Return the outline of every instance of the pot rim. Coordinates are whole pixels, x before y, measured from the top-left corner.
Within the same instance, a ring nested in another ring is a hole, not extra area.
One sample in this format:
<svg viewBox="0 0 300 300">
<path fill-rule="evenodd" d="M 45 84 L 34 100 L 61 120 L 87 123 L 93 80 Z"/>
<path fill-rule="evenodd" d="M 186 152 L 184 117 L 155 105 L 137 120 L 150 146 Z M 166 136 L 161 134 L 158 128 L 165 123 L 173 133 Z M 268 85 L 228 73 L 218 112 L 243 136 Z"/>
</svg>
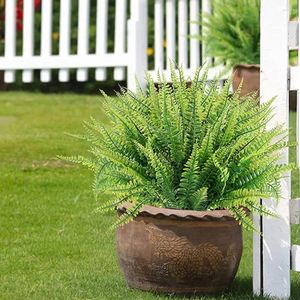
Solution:
<svg viewBox="0 0 300 300">
<path fill-rule="evenodd" d="M 234 71 L 239 68 L 252 69 L 260 69 L 260 65 L 258 64 L 237 64 L 235 65 L 234 65 L 233 69 Z"/>
<path fill-rule="evenodd" d="M 185 210 L 170 208 L 165 208 L 157 207 L 149 205 L 144 205 L 142 209 L 139 213 L 138 216 L 146 217 L 150 217 L 163 218 L 163 217 L 189 220 L 214 221 L 231 221 L 235 220 L 231 213 L 227 209 L 217 210 L 198 211 L 192 210 Z M 130 203 L 127 203 L 117 208 L 118 213 L 125 213 L 127 209 L 131 206 Z"/>
</svg>

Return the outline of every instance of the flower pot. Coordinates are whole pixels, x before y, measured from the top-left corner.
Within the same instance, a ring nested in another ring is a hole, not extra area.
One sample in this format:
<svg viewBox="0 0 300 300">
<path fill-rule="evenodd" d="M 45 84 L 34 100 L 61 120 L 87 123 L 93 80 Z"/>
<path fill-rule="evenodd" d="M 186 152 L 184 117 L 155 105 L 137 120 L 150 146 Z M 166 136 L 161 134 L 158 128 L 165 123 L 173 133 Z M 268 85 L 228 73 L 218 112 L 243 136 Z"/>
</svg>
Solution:
<svg viewBox="0 0 300 300">
<path fill-rule="evenodd" d="M 251 65 L 239 64 L 241 65 L 236 65 L 233 70 L 233 90 L 236 91 L 238 87 L 241 82 L 242 78 L 244 79 L 241 91 L 241 95 L 243 96 L 252 92 L 256 92 L 257 90 L 259 93 L 260 81 L 260 69 L 259 65 Z M 290 99 L 289 103 L 289 107 L 290 111 L 296 111 L 297 109 L 297 92 L 295 91 L 290 91 L 289 94 L 289 99 Z"/>
<path fill-rule="evenodd" d="M 238 268 L 242 251 L 242 228 L 234 219 L 227 210 L 209 211 L 193 211 L 158 208 L 146 205 L 134 220 L 117 229 L 117 250 L 119 262 L 129 287 L 150 291 L 185 295 L 210 294 L 223 291 L 229 287 L 233 280 Z M 126 210 L 126 206 L 118 209 L 118 215 L 123 214 Z"/>
<path fill-rule="evenodd" d="M 233 89 L 235 92 L 243 80 L 242 86 L 241 89 L 241 94 L 242 96 L 255 92 L 259 92 L 260 84 L 260 69 L 259 65 L 255 65 L 239 64 L 240 65 L 236 65 L 233 69 Z"/>
</svg>

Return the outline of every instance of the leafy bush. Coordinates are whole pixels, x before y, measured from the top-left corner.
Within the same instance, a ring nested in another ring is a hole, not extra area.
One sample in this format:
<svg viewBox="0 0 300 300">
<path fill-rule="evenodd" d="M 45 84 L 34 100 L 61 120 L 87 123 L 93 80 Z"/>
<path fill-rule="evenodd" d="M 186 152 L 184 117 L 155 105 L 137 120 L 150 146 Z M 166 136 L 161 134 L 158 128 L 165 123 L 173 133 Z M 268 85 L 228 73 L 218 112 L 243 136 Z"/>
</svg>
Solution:
<svg viewBox="0 0 300 300">
<path fill-rule="evenodd" d="M 207 14 L 203 15 L 202 28 L 203 32 L 202 36 L 197 38 L 201 39 L 206 46 L 206 54 L 216 58 L 217 63 L 227 63 L 227 70 L 237 64 L 260 64 L 260 0 L 212 0 L 212 15 Z M 295 19 L 298 15 L 297 8 L 297 0 L 291 0 L 291 19 Z M 292 58 L 295 59 L 295 54 L 293 53 Z"/>
<path fill-rule="evenodd" d="M 150 76 L 148 79 L 148 92 L 140 91 L 136 94 L 123 90 L 116 99 L 105 96 L 105 111 L 110 122 L 109 126 L 104 126 L 101 121 L 93 119 L 85 123 L 86 135 L 80 137 L 88 141 L 91 145 L 92 158 L 76 156 L 67 159 L 87 166 L 96 174 L 93 186 L 96 197 L 107 195 L 114 196 L 99 208 L 103 211 L 109 210 L 128 201 L 132 202 L 132 206 L 114 225 L 118 225 L 130 221 L 147 204 L 159 207 L 182 209 L 205 210 L 228 209 L 239 222 L 249 229 L 253 227 L 251 219 L 245 212 L 244 208 L 260 213 L 273 214 L 259 203 L 259 198 L 279 198 L 280 192 L 279 180 L 283 174 L 291 169 L 292 165 L 276 165 L 282 150 L 289 145 L 285 140 L 287 132 L 280 126 L 268 131 L 265 126 L 272 116 L 272 101 L 258 107 L 254 95 L 240 98 L 239 91 L 231 95 L 229 81 L 222 90 L 217 82 L 208 86 L 206 73 L 201 78 L 197 71 L 189 88 L 181 70 L 178 76 L 172 70 L 172 87 L 162 79 L 157 90 Z M 273 139 L 279 139 L 275 144 Z"/>
<path fill-rule="evenodd" d="M 260 0 L 212 0 L 212 14 L 204 14 L 202 24 L 203 34 L 202 38 L 203 42 L 206 46 L 206 51 L 207 55 L 215 57 L 220 63 L 226 62 L 229 68 L 237 64 L 259 64 L 260 52 L 259 48 L 260 44 L 260 27 L 259 23 L 260 9 Z"/>
</svg>

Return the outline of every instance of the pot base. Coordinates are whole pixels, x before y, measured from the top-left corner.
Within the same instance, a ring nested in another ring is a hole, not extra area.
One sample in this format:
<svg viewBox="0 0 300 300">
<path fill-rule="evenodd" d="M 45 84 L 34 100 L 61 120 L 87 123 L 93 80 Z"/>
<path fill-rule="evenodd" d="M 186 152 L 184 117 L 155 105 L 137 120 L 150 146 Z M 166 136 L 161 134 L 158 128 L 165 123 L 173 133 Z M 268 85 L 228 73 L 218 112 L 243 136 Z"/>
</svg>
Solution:
<svg viewBox="0 0 300 300">
<path fill-rule="evenodd" d="M 228 286 L 220 286 L 218 289 L 209 287 L 205 288 L 204 287 L 200 288 L 194 287 L 174 287 L 172 288 L 172 292 L 170 292 L 170 288 L 161 286 L 155 285 L 151 283 L 139 282 L 127 282 L 128 287 L 130 288 L 142 290 L 150 292 L 153 292 L 165 294 L 174 294 L 182 296 L 195 296 L 212 295 L 219 294 L 223 292 L 227 289 L 228 289 Z"/>
<path fill-rule="evenodd" d="M 242 232 L 241 227 L 227 211 L 203 212 L 193 212 L 156 208 L 142 211 L 135 219 L 117 230 L 117 248 L 119 261 L 129 287 L 150 291 L 172 294 L 190 295 L 201 294 L 213 294 L 222 292 L 230 286 L 235 276 L 240 261 L 242 250 Z"/>
</svg>

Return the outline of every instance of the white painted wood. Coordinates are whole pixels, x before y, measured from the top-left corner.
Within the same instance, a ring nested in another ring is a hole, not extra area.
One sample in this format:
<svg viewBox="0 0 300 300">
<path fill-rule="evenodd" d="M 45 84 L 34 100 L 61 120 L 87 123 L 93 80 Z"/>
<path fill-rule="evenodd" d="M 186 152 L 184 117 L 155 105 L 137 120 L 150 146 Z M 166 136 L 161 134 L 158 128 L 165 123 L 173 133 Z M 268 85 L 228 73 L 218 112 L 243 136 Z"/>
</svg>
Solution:
<svg viewBox="0 0 300 300">
<path fill-rule="evenodd" d="M 64 56 L 70 55 L 71 30 L 71 0 L 62 0 L 64 1 L 60 1 L 60 26 L 59 37 L 60 35 L 59 44 L 59 55 Z M 58 77 L 60 82 L 65 82 L 69 81 L 70 77 L 68 69 L 63 69 L 61 64 Z"/>
<path fill-rule="evenodd" d="M 11 1 L 6 1 L 5 8 L 5 32 L 4 57 L 6 58 L 10 58 L 15 56 L 16 54 L 16 8 L 15 10 L 16 4 L 16 0 L 9 0 Z M 8 68 L 7 68 L 4 74 L 4 81 L 8 83 L 11 83 L 15 81 L 15 71 L 13 71 Z"/>
<path fill-rule="evenodd" d="M 298 199 L 292 199 L 290 202 L 290 223 L 293 224 L 300 224 L 300 198 Z"/>
<path fill-rule="evenodd" d="M 42 5 L 41 12 L 42 10 L 41 31 L 41 57 L 45 60 L 46 60 L 51 56 L 52 52 L 52 0 L 44 0 L 42 1 Z M 50 82 L 51 80 L 51 71 L 48 69 L 42 69 L 41 72 L 40 76 L 41 82 Z"/>
<path fill-rule="evenodd" d="M 298 145 L 297 143 L 296 154 L 296 158 L 298 167 L 300 167 L 300 88 L 298 88 L 297 95 L 297 104 L 296 121 L 296 138 Z M 299 80 L 298 83 L 299 85 Z"/>
<path fill-rule="evenodd" d="M 97 4 L 96 33 L 96 54 L 101 60 L 102 55 L 106 53 L 107 51 L 107 41 L 108 19 L 108 0 L 97 0 Z M 95 72 L 95 78 L 97 81 L 101 81 L 106 80 L 107 72 L 106 73 L 106 68 L 97 68 Z"/>
<path fill-rule="evenodd" d="M 262 286 L 262 282 L 261 275 L 262 277 L 261 271 L 262 263 L 261 259 L 262 241 L 262 237 L 259 233 L 255 232 L 253 234 L 253 290 L 254 294 L 259 295 L 263 292 Z M 258 214 L 253 214 L 252 219 L 253 217 L 253 223 L 255 227 L 256 228 L 261 230 L 261 223 L 262 217 Z"/>
<path fill-rule="evenodd" d="M 300 168 L 300 82 L 298 79 L 297 84 L 297 103 L 296 122 L 296 140 L 298 144 L 296 148 L 296 156 L 297 164 Z M 295 35 L 298 37 L 298 68 L 299 70 L 300 54 L 300 49 L 299 45 L 300 37 L 300 32 L 299 27 L 300 17 L 298 16 L 298 33 L 297 31 Z M 300 13 L 300 1 L 298 1 L 298 14 Z"/>
<path fill-rule="evenodd" d="M 289 58 L 288 45 L 289 0 L 278 0 L 270 5 L 269 0 L 261 0 L 261 79 L 260 84 L 261 102 L 263 103 L 275 96 L 277 96 L 274 102 L 274 111 L 275 117 L 268 123 L 268 129 L 278 124 L 283 124 L 287 129 L 289 126 L 288 91 L 288 62 Z M 262 231 L 263 233 L 263 262 L 262 267 L 263 285 L 258 288 L 257 284 L 254 284 L 254 292 L 259 294 L 262 287 L 264 295 L 287 299 L 290 295 L 290 251 L 291 241 L 289 203 L 291 187 L 290 174 L 286 174 L 281 181 L 282 198 L 277 202 L 271 199 L 264 199 L 263 204 L 278 214 L 280 218 L 263 217 Z M 283 153 L 279 163 L 288 163 L 288 148 Z M 253 272 L 253 283 L 257 282 L 257 272 Z M 254 248 L 261 246 L 256 243 L 257 239 L 254 239 Z M 254 260 L 258 260 L 261 258 L 254 255 Z"/>
<path fill-rule="evenodd" d="M 289 89 L 293 91 L 298 89 L 300 77 L 300 70 L 299 66 L 292 66 L 294 67 L 290 67 L 290 87 Z"/>
<path fill-rule="evenodd" d="M 11 59 L 0 57 L 0 70 L 4 70 L 9 69 L 13 70 L 32 69 L 40 69 L 44 68 L 49 69 L 56 69 L 61 68 L 65 69 L 74 68 L 87 68 L 108 67 L 123 66 L 127 66 L 129 57 L 128 54 L 121 54 L 117 56 L 113 53 L 103 54 L 100 59 L 96 54 L 91 54 L 80 56 L 80 59 L 77 54 L 65 56 L 57 55 L 53 55 L 46 60 L 39 56 L 33 56 L 28 60 L 21 56 L 17 56 Z"/>
<path fill-rule="evenodd" d="M 126 39 L 126 33 L 127 11 L 127 0 L 116 0 L 116 4 L 115 25 L 115 29 L 114 48 L 114 52 L 117 54 L 125 53 Z M 125 69 L 122 67 L 118 67 L 114 69 L 114 79 L 118 81 L 124 80 L 125 78 Z"/>
<path fill-rule="evenodd" d="M 199 36 L 200 32 L 199 25 L 195 23 L 199 21 L 199 17 L 200 11 L 199 0 L 190 0 L 190 35 L 193 36 Z M 190 67 L 193 71 L 194 70 L 200 65 L 200 44 L 197 38 L 191 38 L 190 41 Z"/>
<path fill-rule="evenodd" d="M 128 80 L 131 87 L 135 86 L 135 75 L 139 80 L 144 81 L 144 74 L 147 69 L 147 25 L 148 21 L 147 10 L 147 0 L 131 0 L 131 21 L 127 24 L 131 31 L 131 37 L 126 36 L 126 29 L 123 25 L 126 21 L 126 0 L 117 0 L 115 47 L 114 53 L 107 54 L 107 41 L 109 4 L 109 0 L 97 0 L 97 11 L 96 54 L 89 54 L 89 20 L 90 0 L 79 0 L 79 13 L 73 12 L 78 18 L 78 48 L 77 54 L 71 54 L 71 28 L 72 0 L 60 1 L 59 55 L 52 55 L 52 20 L 53 0 L 42 0 L 41 49 L 41 55 L 34 55 L 34 0 L 24 0 L 24 32 L 23 55 L 16 57 L 16 43 L 15 8 L 16 0 L 6 1 L 6 25 L 5 55 L 0 58 L 0 70 L 5 70 L 5 81 L 13 82 L 15 78 L 15 70 L 23 70 L 23 81 L 30 83 L 33 79 L 33 69 L 41 70 L 40 75 L 41 82 L 51 82 L 51 69 L 59 69 L 59 81 L 65 82 L 69 80 L 69 69 L 77 68 L 77 80 L 82 81 L 87 80 L 87 68 L 96 68 L 95 80 L 106 80 L 106 67 L 117 67 L 114 72 L 116 80 L 124 80 L 124 67 L 128 67 Z M 155 71 L 159 70 L 169 77 L 169 69 L 165 63 L 164 38 L 166 34 L 167 41 L 167 56 L 175 62 L 176 56 L 176 36 L 178 36 L 178 62 L 182 64 L 187 73 L 193 76 L 194 69 L 199 65 L 199 42 L 193 39 L 187 39 L 187 34 L 199 32 L 198 25 L 192 24 L 188 21 L 198 19 L 199 11 L 199 0 L 178 0 L 178 7 L 176 0 L 156 0 L 154 5 L 155 13 Z M 209 78 L 213 79 L 220 71 L 220 67 L 209 70 Z M 178 16 L 178 26 L 176 30 L 176 16 Z M 190 40 L 190 47 L 188 47 L 188 40 Z M 166 2 L 166 13 L 164 6 Z"/>
<path fill-rule="evenodd" d="M 27 59 L 28 60 L 30 60 L 34 54 L 34 0 L 24 0 L 23 5 L 23 57 Z M 24 70 L 22 74 L 22 78 L 23 82 L 28 83 L 32 82 L 33 80 L 33 72 L 30 67 L 29 69 Z"/>
<path fill-rule="evenodd" d="M 79 59 L 82 59 L 81 56 L 86 56 L 89 52 L 89 26 L 90 4 L 90 0 L 79 0 L 78 11 L 78 28 L 77 49 L 77 53 L 79 57 Z M 81 82 L 89 80 L 88 79 L 88 69 L 86 68 L 81 68 L 77 70 L 77 81 Z"/>
<path fill-rule="evenodd" d="M 167 51 L 167 69 L 170 69 L 170 63 L 174 63 L 176 59 L 176 5 L 175 0 L 166 0 L 166 31 Z"/>
<path fill-rule="evenodd" d="M 128 58 L 130 62 L 127 69 L 128 71 L 127 78 L 128 84 L 128 88 L 133 91 L 136 91 L 136 86 L 135 82 L 137 80 L 142 88 L 145 88 L 145 72 L 147 69 L 147 44 L 148 46 L 147 34 L 148 30 L 147 25 L 147 13 L 148 0 L 131 0 L 130 10 L 131 14 L 130 19 L 128 22 Z"/>
<path fill-rule="evenodd" d="M 299 26 L 298 21 L 290 21 L 289 24 L 289 46 L 290 50 L 294 50 L 298 49 L 299 41 Z"/>
<path fill-rule="evenodd" d="M 155 8 L 155 29 L 154 27 L 155 33 L 154 32 L 155 37 L 154 54 L 155 66 L 155 70 L 156 72 L 160 70 L 160 71 L 164 69 L 164 5 L 164 1 L 162 0 L 156 0 L 154 10 Z"/>
<path fill-rule="evenodd" d="M 291 250 L 291 270 L 295 271 L 300 272 L 300 246 L 298 245 L 292 245 Z"/>
<path fill-rule="evenodd" d="M 207 78 L 208 76 L 208 81 L 216 79 L 225 80 L 229 77 L 230 74 L 226 73 L 224 73 L 224 67 L 222 66 L 218 66 L 210 68 L 208 70 Z M 170 71 L 165 69 L 165 70 L 160 71 L 160 74 L 166 78 L 166 80 L 171 81 Z M 192 78 L 194 75 L 196 70 L 188 68 L 190 69 L 185 69 L 184 72 L 186 76 Z M 157 77 L 157 73 L 156 70 L 152 70 L 148 71 L 149 74 L 155 81 Z"/>
<path fill-rule="evenodd" d="M 201 64 L 211 65 L 212 61 L 212 58 L 206 53 L 205 44 L 202 43 L 201 46 Z M 204 19 L 207 14 L 211 14 L 212 7 L 211 6 L 211 0 L 202 0 L 202 19 Z"/>
<path fill-rule="evenodd" d="M 188 4 L 187 0 L 179 0 L 178 5 L 178 62 L 181 68 L 187 69 L 188 67 L 188 45 L 187 41 L 188 33 Z"/>
</svg>

